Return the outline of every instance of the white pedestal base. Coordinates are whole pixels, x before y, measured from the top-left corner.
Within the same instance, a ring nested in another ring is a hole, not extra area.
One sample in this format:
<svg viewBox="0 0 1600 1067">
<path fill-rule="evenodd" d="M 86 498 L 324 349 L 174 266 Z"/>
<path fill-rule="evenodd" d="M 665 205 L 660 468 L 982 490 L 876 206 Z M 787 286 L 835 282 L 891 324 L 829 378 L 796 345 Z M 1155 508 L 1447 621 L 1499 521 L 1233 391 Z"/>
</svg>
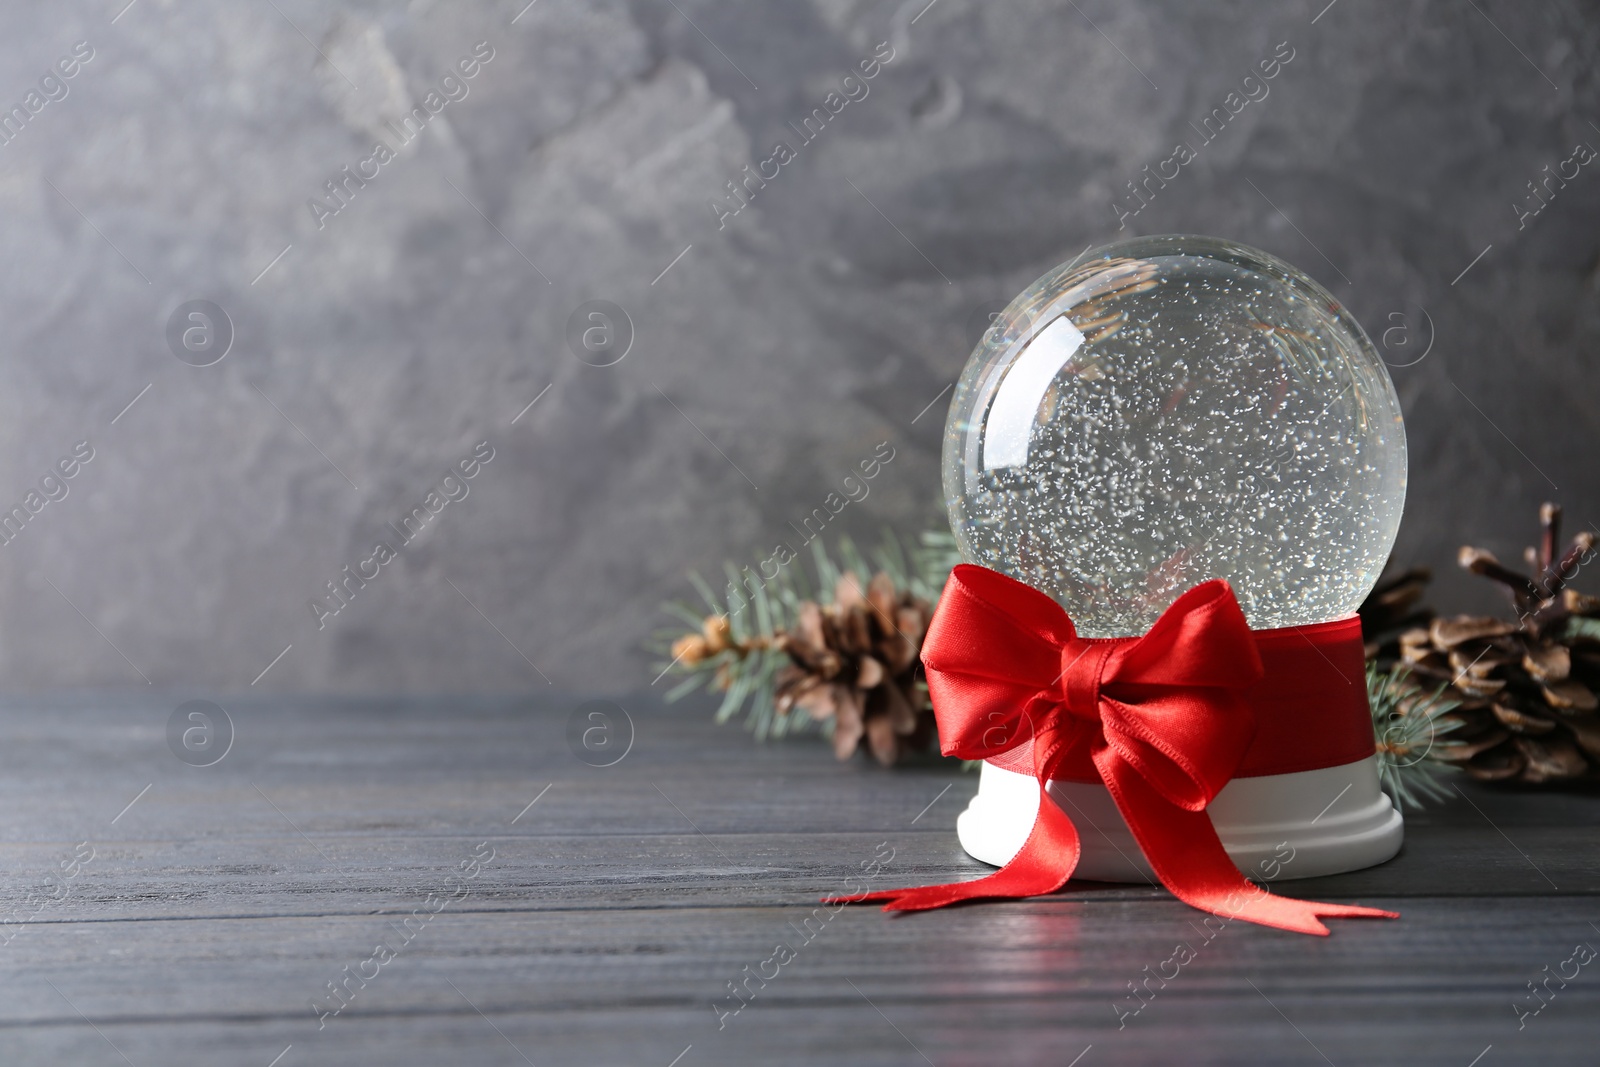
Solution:
<svg viewBox="0 0 1600 1067">
<path fill-rule="evenodd" d="M 1233 779 L 1207 808 L 1223 845 L 1240 870 L 1251 876 L 1285 841 L 1295 850 L 1289 863 L 1279 852 L 1280 879 L 1316 877 L 1355 870 L 1381 863 L 1397 854 L 1403 839 L 1403 820 L 1379 786 L 1375 756 L 1354 763 L 1292 774 Z M 1131 882 L 1152 880 L 1154 875 L 1104 785 L 1049 781 L 1048 793 L 1077 826 L 1082 842 L 1082 857 L 1073 877 L 1101 881 Z M 1036 816 L 1039 794 L 1034 778 L 985 763 L 981 768 L 980 789 L 956 824 L 960 843 L 972 857 L 996 866 L 1007 864 L 1025 842 Z"/>
</svg>

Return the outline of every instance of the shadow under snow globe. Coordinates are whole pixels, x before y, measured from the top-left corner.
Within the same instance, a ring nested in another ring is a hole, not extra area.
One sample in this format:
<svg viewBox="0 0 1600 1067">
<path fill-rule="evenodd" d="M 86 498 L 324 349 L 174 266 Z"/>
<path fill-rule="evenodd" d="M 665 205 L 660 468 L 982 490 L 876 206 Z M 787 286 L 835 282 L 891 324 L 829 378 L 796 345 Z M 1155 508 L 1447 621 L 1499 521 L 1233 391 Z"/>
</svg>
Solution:
<svg viewBox="0 0 1600 1067">
<path fill-rule="evenodd" d="M 1255 249 L 1208 237 L 1159 235 L 1109 245 L 1049 272 L 1014 300 L 974 350 L 951 401 L 943 453 L 944 492 L 953 531 L 965 560 L 1024 582 L 1059 602 L 1082 637 L 1127 637 L 1145 632 L 1182 593 L 1214 577 L 1230 583 L 1268 671 L 1247 695 L 1258 725 L 1251 753 L 1206 809 L 1225 849 L 1242 872 L 1273 864 L 1274 877 L 1303 878 L 1357 869 L 1390 859 L 1402 844 L 1402 819 L 1380 788 L 1353 614 L 1385 565 L 1400 520 L 1406 488 L 1406 444 L 1399 402 L 1382 361 L 1358 323 L 1329 292 L 1294 267 Z M 961 845 L 976 859 L 1003 866 L 1021 849 L 1036 816 L 1041 793 L 1025 756 L 1015 748 L 983 763 L 978 793 L 957 823 Z M 1083 851 L 1075 876 L 1098 880 L 1143 880 L 1152 871 L 1103 783 L 1051 779 L 1046 792 L 1080 827 Z M 1327 740 L 1303 722 L 1306 705 L 1330 700 L 1344 708 L 1341 741 L 1323 760 L 1281 758 Z M 1338 627 L 1340 652 L 1305 635 Z"/>
</svg>

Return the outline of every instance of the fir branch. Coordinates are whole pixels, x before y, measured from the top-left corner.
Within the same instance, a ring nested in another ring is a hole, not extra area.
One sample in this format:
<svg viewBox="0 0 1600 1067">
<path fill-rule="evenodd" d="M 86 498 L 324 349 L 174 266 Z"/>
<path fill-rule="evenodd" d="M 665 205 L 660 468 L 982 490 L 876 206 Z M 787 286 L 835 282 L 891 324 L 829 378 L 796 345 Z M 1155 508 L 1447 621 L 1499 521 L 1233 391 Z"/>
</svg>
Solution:
<svg viewBox="0 0 1600 1067">
<path fill-rule="evenodd" d="M 784 648 L 786 636 L 797 626 L 803 603 L 830 606 L 842 578 L 851 574 L 862 587 L 873 573 L 886 574 L 896 588 L 933 604 L 952 568 L 960 559 L 953 535 L 939 531 L 925 532 L 909 550 L 892 531 L 886 529 L 878 545 L 865 554 L 847 537 L 838 538 L 831 550 L 821 538 L 811 541 L 810 573 L 800 558 L 791 557 L 772 573 L 773 556 L 744 568 L 725 563 L 726 589 L 719 595 L 698 573 L 689 576 L 708 613 L 702 616 L 695 605 L 675 601 L 662 607 L 692 630 L 679 627 L 657 632 L 649 647 L 665 657 L 654 665 L 657 671 L 684 679 L 665 694 L 669 703 L 708 685 L 724 694 L 716 715 L 718 723 L 741 717 L 759 740 L 807 731 L 817 725 L 808 714 L 778 714 L 775 707 L 777 676 L 792 660 Z M 833 720 L 819 724 L 825 737 L 832 734 Z"/>
<path fill-rule="evenodd" d="M 1381 785 L 1401 811 L 1420 809 L 1428 803 L 1446 799 L 1452 795 L 1444 780 L 1454 769 L 1440 762 L 1437 750 L 1448 745 L 1439 738 L 1460 726 L 1458 719 L 1440 720 L 1460 703 L 1445 696 L 1447 684 L 1428 692 L 1412 678 L 1409 666 L 1399 663 L 1384 671 L 1370 660 L 1365 670 L 1374 732 L 1377 740 L 1378 770 Z"/>
</svg>

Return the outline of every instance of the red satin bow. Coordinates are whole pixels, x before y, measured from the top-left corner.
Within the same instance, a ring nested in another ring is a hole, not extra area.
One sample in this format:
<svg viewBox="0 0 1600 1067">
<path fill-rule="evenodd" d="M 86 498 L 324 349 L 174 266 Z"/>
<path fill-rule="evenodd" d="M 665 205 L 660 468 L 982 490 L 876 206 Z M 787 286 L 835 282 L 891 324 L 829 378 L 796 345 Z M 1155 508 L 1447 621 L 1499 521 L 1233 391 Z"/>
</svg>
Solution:
<svg viewBox="0 0 1600 1067">
<path fill-rule="evenodd" d="M 1033 832 L 1012 861 L 994 874 L 969 882 L 887 891 L 833 900 L 886 901 L 885 910 L 924 910 L 972 899 L 1029 897 L 1058 891 L 1070 878 L 1081 854 L 1074 824 L 1045 792 L 1047 780 L 1093 772 L 1104 782 L 1156 875 L 1177 898 L 1205 911 L 1293 931 L 1327 935 L 1319 917 L 1399 917 L 1375 908 L 1304 901 L 1273 895 L 1247 881 L 1228 857 L 1204 809 L 1234 774 L 1256 731 L 1254 714 L 1239 694 L 1263 675 L 1255 640 L 1227 582 L 1210 580 L 1182 594 L 1141 638 L 1080 639 L 1064 610 L 1045 594 L 995 571 L 963 564 L 952 572 L 926 637 L 922 654 L 945 755 L 982 760 L 1032 741 L 1033 773 L 1041 790 Z"/>
</svg>

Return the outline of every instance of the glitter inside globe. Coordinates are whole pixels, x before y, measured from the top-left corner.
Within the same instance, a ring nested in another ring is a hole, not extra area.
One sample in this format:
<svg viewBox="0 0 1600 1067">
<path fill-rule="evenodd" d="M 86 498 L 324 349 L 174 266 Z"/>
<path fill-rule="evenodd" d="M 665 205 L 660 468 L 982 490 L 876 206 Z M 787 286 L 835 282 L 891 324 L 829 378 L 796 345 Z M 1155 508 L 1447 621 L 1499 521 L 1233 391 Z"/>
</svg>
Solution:
<svg viewBox="0 0 1600 1067">
<path fill-rule="evenodd" d="M 1336 299 L 1301 271 L 1258 250 L 1212 238 L 1164 235 L 1110 245 L 1051 271 L 1023 292 L 984 334 L 961 376 L 949 410 L 943 460 L 944 492 L 953 529 L 965 559 L 1012 576 L 1055 597 L 1086 637 L 1142 633 L 1180 593 L 1209 578 L 1227 578 L 1254 629 L 1303 625 L 1349 616 L 1372 588 L 1387 558 L 1400 520 L 1406 485 L 1406 445 L 1399 403 L 1385 367 L 1361 327 Z"/>
</svg>

